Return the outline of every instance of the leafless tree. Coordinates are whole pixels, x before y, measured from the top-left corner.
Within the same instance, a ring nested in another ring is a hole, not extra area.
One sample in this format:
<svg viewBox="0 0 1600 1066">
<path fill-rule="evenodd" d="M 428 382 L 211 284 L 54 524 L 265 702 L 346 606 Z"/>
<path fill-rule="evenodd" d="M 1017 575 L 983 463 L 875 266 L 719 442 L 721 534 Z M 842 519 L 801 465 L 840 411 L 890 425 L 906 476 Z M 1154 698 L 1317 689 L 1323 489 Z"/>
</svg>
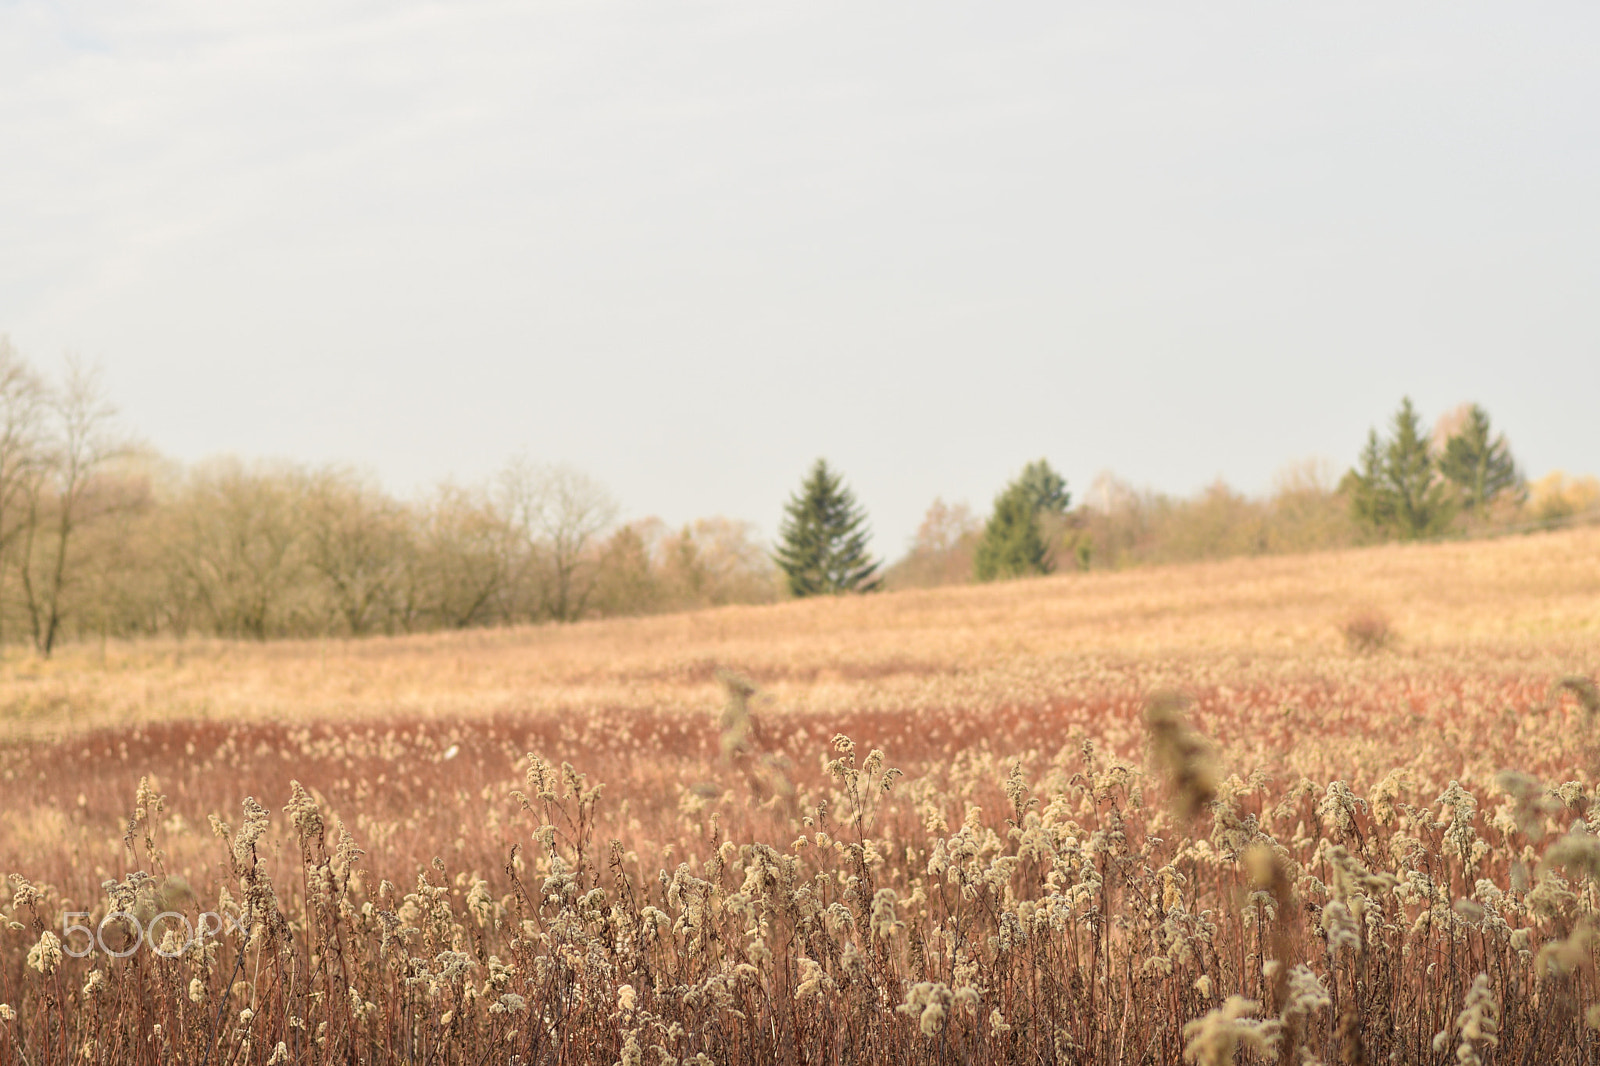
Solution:
<svg viewBox="0 0 1600 1066">
<path fill-rule="evenodd" d="M 61 634 L 65 605 L 64 594 L 72 574 L 70 554 L 78 527 L 113 505 L 97 481 L 110 463 L 130 452 L 126 443 L 112 435 L 117 410 L 107 400 L 97 371 L 71 358 L 61 388 L 46 392 L 43 407 L 47 417 L 48 435 L 40 456 L 40 476 L 27 478 L 27 509 L 20 571 L 35 646 L 41 655 L 49 656 Z"/>
<path fill-rule="evenodd" d="M 541 614 L 558 621 L 572 621 L 582 616 L 595 585 L 594 549 L 601 534 L 614 523 L 618 505 L 598 482 L 572 467 L 561 465 L 535 465 L 521 458 L 510 463 L 497 480 L 498 498 L 524 553 L 524 572 L 536 575 L 537 600 Z"/>
<path fill-rule="evenodd" d="M 42 442 L 45 390 L 38 376 L 17 351 L 8 336 L 0 335 L 0 622 L 3 622 L 4 581 L 19 539 L 28 529 L 28 507 L 32 483 L 42 472 Z"/>
<path fill-rule="evenodd" d="M 411 548 L 407 518 L 402 507 L 349 471 L 325 470 L 313 476 L 304 508 L 309 566 L 319 576 L 328 600 L 328 610 L 340 628 L 355 636 L 394 625 Z"/>
<path fill-rule="evenodd" d="M 170 548 L 171 572 L 214 633 L 260 639 L 289 632 L 312 611 L 301 596 L 305 566 L 305 529 L 299 513 L 307 496 L 306 476 L 295 468 L 250 468 L 234 459 L 211 462 L 191 472 L 176 504 Z"/>
<path fill-rule="evenodd" d="M 448 484 L 441 486 L 432 500 L 423 508 L 416 537 L 417 544 L 402 590 L 401 624 L 408 628 L 417 622 L 445 628 L 465 628 L 489 624 L 505 618 L 503 603 L 511 578 L 512 541 L 503 517 L 485 492 Z"/>
</svg>

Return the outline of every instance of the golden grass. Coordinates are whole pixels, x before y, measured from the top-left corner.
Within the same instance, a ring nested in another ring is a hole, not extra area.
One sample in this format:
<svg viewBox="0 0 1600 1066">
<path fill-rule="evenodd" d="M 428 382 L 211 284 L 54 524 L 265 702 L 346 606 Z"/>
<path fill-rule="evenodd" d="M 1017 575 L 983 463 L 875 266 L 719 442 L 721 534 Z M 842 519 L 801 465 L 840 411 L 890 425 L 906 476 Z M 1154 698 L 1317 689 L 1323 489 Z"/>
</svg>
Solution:
<svg viewBox="0 0 1600 1066">
<path fill-rule="evenodd" d="M 1354 611 L 1376 611 L 1391 620 L 1402 670 L 1460 657 L 1521 670 L 1592 671 L 1600 638 L 1600 528 L 1487 541 L 1371 548 L 1296 557 L 1271 557 L 1110 573 L 1071 574 L 1026 582 L 716 609 L 678 615 L 394 638 L 256 643 L 170 640 L 71 647 L 50 662 L 14 657 L 0 671 L 0 728 L 27 732 L 168 719 L 328 720 L 406 715 L 454 717 L 525 712 L 601 713 L 641 709 L 701 714 L 720 699 L 714 671 L 729 666 L 755 677 L 785 707 L 814 713 L 963 705 L 975 709 L 1047 696 L 1098 670 L 1146 669 L 1172 662 L 1178 670 L 1231 669 L 1241 660 L 1381 673 L 1396 669 L 1394 658 L 1348 667 L 1340 627 Z"/>
</svg>

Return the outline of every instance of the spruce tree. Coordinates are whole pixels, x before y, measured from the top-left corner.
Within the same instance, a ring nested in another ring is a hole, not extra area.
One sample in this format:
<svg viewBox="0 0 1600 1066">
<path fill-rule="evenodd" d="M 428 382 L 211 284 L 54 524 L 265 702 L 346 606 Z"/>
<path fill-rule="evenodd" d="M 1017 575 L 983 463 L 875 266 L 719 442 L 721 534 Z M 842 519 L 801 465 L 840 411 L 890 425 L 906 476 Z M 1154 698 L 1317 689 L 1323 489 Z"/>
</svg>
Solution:
<svg viewBox="0 0 1600 1066">
<path fill-rule="evenodd" d="M 865 515 L 838 474 L 819 458 L 799 489 L 788 501 L 780 531 L 780 543 L 773 559 L 785 575 L 790 592 L 797 597 L 870 591 L 878 586 L 880 579 L 874 576 L 880 564 L 867 554 L 869 534 Z"/>
<path fill-rule="evenodd" d="M 1070 504 L 1070 495 L 1066 489 L 1066 480 L 1042 458 L 1027 464 L 1014 484 L 1022 486 L 1031 499 L 1035 511 L 1045 513 L 1064 514 Z"/>
<path fill-rule="evenodd" d="M 1439 462 L 1440 472 L 1459 488 L 1465 506 L 1475 516 L 1481 516 L 1487 506 L 1504 493 L 1522 491 L 1523 479 L 1503 435 L 1492 438 L 1489 417 L 1482 407 L 1474 404 L 1468 412 L 1466 424 L 1446 441 L 1444 453 Z"/>
<path fill-rule="evenodd" d="M 974 576 L 981 581 L 1047 573 L 1053 568 L 1041 526 L 1040 515 L 1063 515 L 1070 503 L 1065 480 L 1044 459 L 1025 465 L 1021 475 L 998 496 L 974 557 Z"/>
<path fill-rule="evenodd" d="M 1346 474 L 1345 485 L 1350 493 L 1352 513 L 1358 520 L 1384 535 L 1394 535 L 1405 541 L 1442 532 L 1454 516 L 1453 502 L 1430 451 L 1430 445 L 1411 400 L 1407 396 L 1392 421 L 1392 435 L 1385 441 L 1380 441 L 1375 430 L 1370 432 L 1359 469 Z"/>
</svg>

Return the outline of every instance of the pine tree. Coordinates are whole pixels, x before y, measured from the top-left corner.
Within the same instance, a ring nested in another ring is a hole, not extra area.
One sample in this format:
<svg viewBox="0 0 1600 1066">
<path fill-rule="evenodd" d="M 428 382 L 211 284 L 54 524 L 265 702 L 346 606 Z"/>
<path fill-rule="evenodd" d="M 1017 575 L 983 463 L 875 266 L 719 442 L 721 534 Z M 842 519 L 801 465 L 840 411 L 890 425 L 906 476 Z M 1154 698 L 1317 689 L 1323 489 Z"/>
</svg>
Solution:
<svg viewBox="0 0 1600 1066">
<path fill-rule="evenodd" d="M 1015 483 L 996 499 L 995 506 L 974 556 L 974 574 L 979 581 L 985 581 L 1046 573 L 1051 569 L 1048 554 L 1040 529 L 1038 508 L 1034 504 L 1034 498 L 1026 486 Z"/>
<path fill-rule="evenodd" d="M 881 580 L 874 576 L 880 564 L 867 553 L 869 534 L 865 515 L 838 474 L 819 458 L 797 493 L 790 498 L 780 530 L 780 544 L 773 559 L 785 575 L 790 592 L 797 597 L 875 590 Z"/>
<path fill-rule="evenodd" d="M 1393 510 L 1391 494 L 1386 491 L 1383 471 L 1384 451 L 1376 430 L 1372 428 L 1362 451 L 1359 468 L 1347 473 L 1340 488 L 1349 495 L 1352 513 L 1358 523 L 1376 530 L 1384 530 L 1393 525 Z"/>
<path fill-rule="evenodd" d="M 1446 441 L 1444 453 L 1439 462 L 1440 472 L 1458 487 L 1467 508 L 1474 516 L 1482 515 L 1487 506 L 1504 493 L 1522 491 L 1524 482 L 1503 435 L 1492 438 L 1489 417 L 1482 407 L 1474 404 L 1468 412 L 1465 426 Z"/>
<path fill-rule="evenodd" d="M 1046 573 L 1052 569 L 1052 563 L 1041 526 L 1041 515 L 1063 515 L 1071 502 L 1065 480 L 1044 458 L 1025 465 L 1021 474 L 998 497 L 974 557 L 974 576 L 981 581 Z"/>
<path fill-rule="evenodd" d="M 1015 484 L 1023 487 L 1031 499 L 1034 508 L 1037 512 L 1064 514 L 1070 504 L 1070 495 L 1066 489 L 1066 481 L 1044 458 L 1026 464 Z"/>
<path fill-rule="evenodd" d="M 1348 472 L 1345 481 L 1355 518 L 1380 533 L 1396 535 L 1405 541 L 1441 532 L 1453 517 L 1454 507 L 1445 482 L 1439 477 L 1426 434 L 1409 396 L 1394 417 L 1392 437 L 1381 442 L 1375 430 L 1370 432 L 1359 469 Z"/>
</svg>

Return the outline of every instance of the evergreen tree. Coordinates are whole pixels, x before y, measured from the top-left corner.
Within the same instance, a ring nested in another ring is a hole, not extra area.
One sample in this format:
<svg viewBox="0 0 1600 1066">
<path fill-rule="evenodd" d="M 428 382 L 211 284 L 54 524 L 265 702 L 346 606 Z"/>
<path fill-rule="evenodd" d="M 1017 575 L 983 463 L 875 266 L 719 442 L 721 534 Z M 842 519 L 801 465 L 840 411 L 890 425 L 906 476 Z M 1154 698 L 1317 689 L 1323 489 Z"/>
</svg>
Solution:
<svg viewBox="0 0 1600 1066">
<path fill-rule="evenodd" d="M 1066 489 L 1066 481 L 1044 458 L 1026 464 L 1016 484 L 1024 487 L 1031 500 L 1035 511 L 1056 514 L 1064 514 L 1070 504 L 1070 495 Z"/>
<path fill-rule="evenodd" d="M 1360 524 L 1376 530 L 1384 530 L 1393 525 L 1392 497 L 1385 489 L 1383 468 L 1384 450 L 1376 430 L 1371 428 L 1366 444 L 1362 450 L 1359 468 L 1348 471 L 1340 487 L 1350 497 L 1352 514 Z"/>
<path fill-rule="evenodd" d="M 1484 409 L 1475 404 L 1468 411 L 1466 424 L 1447 440 L 1439 465 L 1440 473 L 1459 488 L 1464 504 L 1474 516 L 1481 515 L 1487 506 L 1506 492 L 1521 492 L 1524 482 L 1503 435 L 1492 438 L 1489 418 Z"/>
<path fill-rule="evenodd" d="M 785 575 L 790 592 L 797 597 L 869 591 L 877 587 L 880 579 L 874 576 L 880 564 L 867 555 L 868 530 L 865 515 L 838 474 L 819 458 L 797 493 L 790 498 L 780 530 L 780 544 L 773 559 Z"/>
<path fill-rule="evenodd" d="M 1385 535 L 1393 534 L 1406 541 L 1443 531 L 1453 516 L 1452 500 L 1430 452 L 1429 441 L 1409 396 L 1394 417 L 1392 437 L 1382 442 L 1375 431 L 1371 431 L 1362 455 L 1360 470 L 1351 470 L 1344 481 L 1351 498 L 1352 513 L 1360 521 Z"/>
<path fill-rule="evenodd" d="M 974 574 L 978 580 L 985 581 L 1050 572 L 1052 564 L 1041 526 L 1040 515 L 1063 515 L 1071 502 L 1064 479 L 1044 458 L 1025 465 L 1021 475 L 998 496 L 974 557 Z"/>
</svg>

